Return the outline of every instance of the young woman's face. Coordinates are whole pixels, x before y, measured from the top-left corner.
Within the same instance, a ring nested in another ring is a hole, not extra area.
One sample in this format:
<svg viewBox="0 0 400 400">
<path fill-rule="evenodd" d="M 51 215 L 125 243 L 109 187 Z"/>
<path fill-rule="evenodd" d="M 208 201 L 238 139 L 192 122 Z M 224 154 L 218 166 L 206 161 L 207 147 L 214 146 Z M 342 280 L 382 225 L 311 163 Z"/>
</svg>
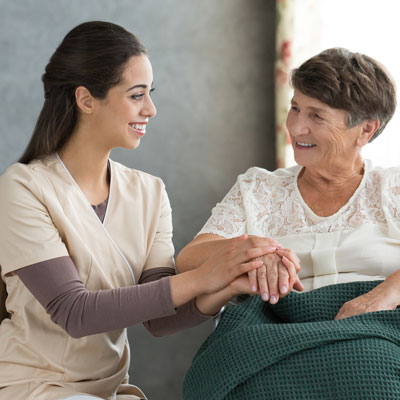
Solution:
<svg viewBox="0 0 400 400">
<path fill-rule="evenodd" d="M 105 99 L 95 99 L 95 112 L 94 117 L 97 133 L 96 138 L 105 146 L 109 148 L 119 147 L 131 149 L 136 148 L 140 143 L 140 139 L 145 135 L 148 119 L 156 115 L 156 109 L 151 99 L 150 94 L 152 90 L 153 75 L 150 61 L 146 55 L 132 56 L 126 64 L 122 74 L 122 79 L 120 83 L 109 90 Z"/>
</svg>

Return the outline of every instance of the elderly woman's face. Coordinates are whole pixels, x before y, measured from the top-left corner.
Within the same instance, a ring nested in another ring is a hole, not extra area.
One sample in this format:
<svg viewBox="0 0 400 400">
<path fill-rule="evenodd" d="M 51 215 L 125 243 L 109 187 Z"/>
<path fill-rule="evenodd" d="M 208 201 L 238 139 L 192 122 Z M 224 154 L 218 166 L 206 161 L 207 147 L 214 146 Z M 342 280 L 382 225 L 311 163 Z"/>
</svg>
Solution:
<svg viewBox="0 0 400 400">
<path fill-rule="evenodd" d="M 338 164 L 342 165 L 354 157 L 358 152 L 356 141 L 359 135 L 359 127 L 347 128 L 346 123 L 346 112 L 342 110 L 334 109 L 314 98 L 309 97 L 300 92 L 295 90 L 291 103 L 291 107 L 287 117 L 286 125 L 289 132 L 294 152 L 295 159 L 298 164 L 304 166 L 316 166 L 320 167 Z"/>
</svg>

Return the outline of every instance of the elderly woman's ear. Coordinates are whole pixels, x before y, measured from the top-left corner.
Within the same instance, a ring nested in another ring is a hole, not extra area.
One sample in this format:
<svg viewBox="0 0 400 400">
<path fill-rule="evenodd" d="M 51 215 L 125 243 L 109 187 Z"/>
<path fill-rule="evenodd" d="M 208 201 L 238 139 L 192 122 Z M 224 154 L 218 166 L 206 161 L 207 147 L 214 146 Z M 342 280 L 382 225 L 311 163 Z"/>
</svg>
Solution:
<svg viewBox="0 0 400 400">
<path fill-rule="evenodd" d="M 378 129 L 379 129 L 380 125 L 380 120 L 378 119 L 374 119 L 376 120 L 367 120 L 362 122 L 361 125 L 362 130 L 357 140 L 357 144 L 361 147 L 367 144 Z"/>
</svg>

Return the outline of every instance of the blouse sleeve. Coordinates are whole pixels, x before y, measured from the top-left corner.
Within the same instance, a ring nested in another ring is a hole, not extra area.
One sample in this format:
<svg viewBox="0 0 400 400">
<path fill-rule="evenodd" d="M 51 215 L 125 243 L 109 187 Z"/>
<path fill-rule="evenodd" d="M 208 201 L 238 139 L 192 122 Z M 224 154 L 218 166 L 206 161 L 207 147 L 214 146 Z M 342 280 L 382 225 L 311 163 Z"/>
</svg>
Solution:
<svg viewBox="0 0 400 400">
<path fill-rule="evenodd" d="M 31 169 L 27 166 L 19 166 L 10 172 L 6 172 L 0 179 L 0 262 L 2 273 L 6 274 L 29 265 L 53 258 L 68 256 L 68 251 L 61 238 L 59 233 L 42 201 L 40 189 L 35 182 Z"/>
<path fill-rule="evenodd" d="M 212 210 L 212 215 L 198 234 L 202 234 L 209 233 L 218 235 L 226 238 L 230 238 L 242 235 L 242 234 L 246 233 L 246 215 L 243 200 L 243 196 L 240 181 L 240 175 L 235 184 L 221 202 L 216 205 Z"/>
<path fill-rule="evenodd" d="M 167 193 L 166 194 L 165 187 L 162 192 L 162 198 L 157 227 L 154 239 L 152 244 L 144 266 L 143 271 L 149 270 L 153 268 L 162 267 L 166 267 L 175 268 L 174 255 L 174 248 L 172 240 L 173 229 L 172 228 L 172 215 L 171 208 Z"/>
</svg>

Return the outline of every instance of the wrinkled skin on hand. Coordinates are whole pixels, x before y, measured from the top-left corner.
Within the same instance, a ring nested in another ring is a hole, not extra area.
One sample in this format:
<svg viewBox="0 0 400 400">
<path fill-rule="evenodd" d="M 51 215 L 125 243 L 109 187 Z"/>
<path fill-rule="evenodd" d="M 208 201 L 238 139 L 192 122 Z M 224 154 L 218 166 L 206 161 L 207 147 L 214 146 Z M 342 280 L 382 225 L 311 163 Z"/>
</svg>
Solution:
<svg viewBox="0 0 400 400">
<path fill-rule="evenodd" d="M 394 286 L 392 281 L 389 278 L 369 292 L 353 299 L 343 304 L 336 317 L 335 320 L 347 318 L 360 314 L 379 311 L 395 310 L 399 303 L 398 287 L 396 291 L 396 285 Z"/>
<path fill-rule="evenodd" d="M 277 303 L 279 299 L 285 297 L 293 288 L 300 291 L 304 289 L 297 274 L 300 270 L 300 261 L 296 254 L 291 249 L 285 249 L 279 248 L 276 252 L 259 257 L 263 262 L 263 266 L 249 272 L 249 280 L 250 288 L 253 293 L 259 293 L 264 301 L 270 301 L 271 305 Z"/>
</svg>

